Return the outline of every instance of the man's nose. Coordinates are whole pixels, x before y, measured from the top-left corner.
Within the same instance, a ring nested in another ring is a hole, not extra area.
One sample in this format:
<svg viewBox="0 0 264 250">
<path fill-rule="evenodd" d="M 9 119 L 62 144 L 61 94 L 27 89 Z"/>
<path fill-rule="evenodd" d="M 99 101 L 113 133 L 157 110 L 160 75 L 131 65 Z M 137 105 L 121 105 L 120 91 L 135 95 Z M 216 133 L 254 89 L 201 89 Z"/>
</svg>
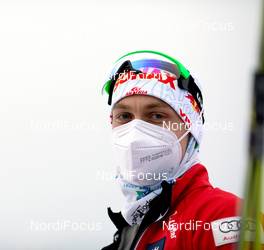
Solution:
<svg viewBox="0 0 264 250">
<path fill-rule="evenodd" d="M 145 118 L 143 114 L 141 113 L 135 113 L 133 117 L 133 119 L 145 120 Z"/>
</svg>

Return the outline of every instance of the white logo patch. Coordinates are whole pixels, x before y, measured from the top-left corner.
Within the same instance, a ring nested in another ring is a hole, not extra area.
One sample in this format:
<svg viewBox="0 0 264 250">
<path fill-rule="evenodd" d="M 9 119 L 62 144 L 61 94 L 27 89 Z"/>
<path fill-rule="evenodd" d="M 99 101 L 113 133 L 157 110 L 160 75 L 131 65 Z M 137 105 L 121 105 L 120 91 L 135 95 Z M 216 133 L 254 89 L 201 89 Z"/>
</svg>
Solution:
<svg viewBox="0 0 264 250">
<path fill-rule="evenodd" d="M 230 243 L 238 242 L 239 238 L 239 234 L 241 226 L 241 218 L 237 216 L 238 217 L 230 217 L 224 218 L 211 222 L 212 230 L 215 243 L 216 246 L 219 246 Z"/>
</svg>

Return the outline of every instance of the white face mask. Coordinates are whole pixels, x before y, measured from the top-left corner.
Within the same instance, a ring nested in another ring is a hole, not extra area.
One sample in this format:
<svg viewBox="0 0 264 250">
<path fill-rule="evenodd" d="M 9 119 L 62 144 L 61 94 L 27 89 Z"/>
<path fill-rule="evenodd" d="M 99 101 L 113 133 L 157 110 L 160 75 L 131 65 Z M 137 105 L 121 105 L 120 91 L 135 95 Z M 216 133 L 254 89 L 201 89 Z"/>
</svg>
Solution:
<svg viewBox="0 0 264 250">
<path fill-rule="evenodd" d="M 178 168 L 182 159 L 182 150 L 180 142 L 190 131 L 187 131 L 178 139 L 176 135 L 171 131 L 167 129 L 135 118 L 133 121 L 117 127 L 113 129 L 113 143 L 114 157 L 118 176 L 125 182 L 139 186 L 148 186 L 155 185 L 162 182 L 164 180 L 170 180 L 178 170 Z"/>
</svg>

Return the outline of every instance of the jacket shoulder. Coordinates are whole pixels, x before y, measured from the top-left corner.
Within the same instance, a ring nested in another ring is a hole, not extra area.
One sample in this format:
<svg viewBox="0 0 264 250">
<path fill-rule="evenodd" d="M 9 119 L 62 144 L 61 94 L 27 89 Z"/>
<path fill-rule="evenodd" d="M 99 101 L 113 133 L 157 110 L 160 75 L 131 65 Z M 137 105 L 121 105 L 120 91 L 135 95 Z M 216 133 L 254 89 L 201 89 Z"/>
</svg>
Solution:
<svg viewBox="0 0 264 250">
<path fill-rule="evenodd" d="M 238 215 L 240 211 L 239 211 L 241 203 L 241 199 L 237 196 L 236 195 L 218 188 L 212 188 L 214 187 L 206 189 L 202 192 L 201 193 L 199 199 L 200 207 L 199 205 L 201 215 L 209 220 L 217 219 L 226 216 L 236 216 Z"/>
<path fill-rule="evenodd" d="M 238 241 L 239 236 L 240 214 L 240 209 L 241 199 L 237 196 L 229 192 L 222 190 L 218 188 L 211 188 L 203 192 L 202 199 L 200 196 L 200 202 L 197 208 L 196 215 L 195 214 L 196 220 L 200 220 L 202 225 L 206 225 L 207 226 L 199 228 L 196 232 L 193 239 L 194 245 L 199 246 L 197 249 L 233 249 Z M 228 229 L 232 226 L 232 230 Z"/>
</svg>

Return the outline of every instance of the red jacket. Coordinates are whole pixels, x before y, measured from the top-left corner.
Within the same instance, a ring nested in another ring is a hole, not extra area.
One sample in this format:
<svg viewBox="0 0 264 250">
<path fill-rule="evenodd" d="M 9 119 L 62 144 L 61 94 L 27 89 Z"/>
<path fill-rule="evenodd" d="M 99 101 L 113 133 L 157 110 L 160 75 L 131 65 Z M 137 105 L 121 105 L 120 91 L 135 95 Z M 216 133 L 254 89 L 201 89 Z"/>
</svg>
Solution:
<svg viewBox="0 0 264 250">
<path fill-rule="evenodd" d="M 210 250 L 214 249 L 225 250 L 229 250 L 234 249 L 238 240 L 240 225 L 240 220 L 238 212 L 238 207 L 240 200 L 237 196 L 214 187 L 209 183 L 207 170 L 202 164 L 196 164 L 181 177 L 177 179 L 175 184 L 171 185 L 167 183 L 162 184 L 163 189 L 162 193 L 151 202 L 149 211 L 145 215 L 132 244 L 131 249 L 142 250 L 169 250 L 173 249 L 186 250 Z M 128 225 L 122 217 L 120 213 L 116 214 L 109 210 L 109 216 L 118 228 L 118 232 L 116 233 L 114 243 L 103 249 L 118 249 L 122 228 Z"/>
</svg>

